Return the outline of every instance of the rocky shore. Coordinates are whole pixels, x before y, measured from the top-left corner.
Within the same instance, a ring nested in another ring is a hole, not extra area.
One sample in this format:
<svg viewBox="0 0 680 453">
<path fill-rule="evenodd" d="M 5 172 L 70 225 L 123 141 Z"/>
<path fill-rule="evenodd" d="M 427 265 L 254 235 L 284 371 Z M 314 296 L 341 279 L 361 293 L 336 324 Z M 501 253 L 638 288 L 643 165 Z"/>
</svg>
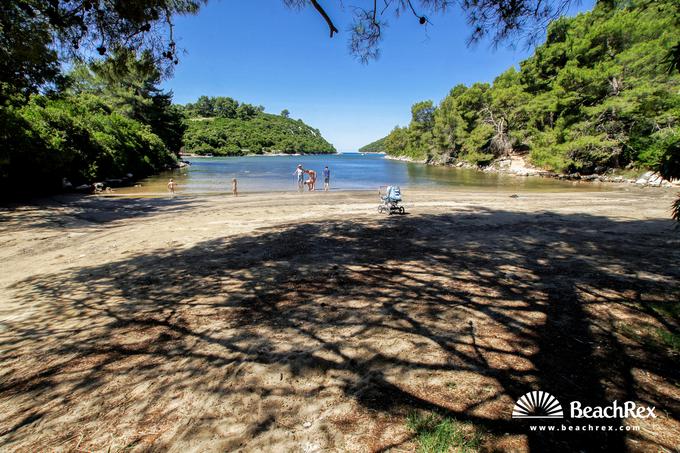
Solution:
<svg viewBox="0 0 680 453">
<path fill-rule="evenodd" d="M 109 178 L 99 181 L 77 185 L 72 184 L 67 178 L 63 178 L 62 183 L 62 191 L 67 192 L 92 193 L 98 193 L 111 190 L 112 188 L 129 187 L 136 184 L 137 179 L 132 173 L 128 173 L 121 178 Z M 188 161 L 181 159 L 173 165 L 166 170 L 182 169 L 191 165 L 192 164 Z"/>
<path fill-rule="evenodd" d="M 619 175 L 612 174 L 610 169 L 603 168 L 600 173 L 583 175 L 579 173 L 563 174 L 541 169 L 530 164 L 524 156 L 517 154 L 495 159 L 490 165 L 481 166 L 462 161 L 458 161 L 446 156 L 430 159 L 415 159 L 405 156 L 395 156 L 385 155 L 386 159 L 408 162 L 471 169 L 489 173 L 498 173 L 512 175 L 521 177 L 534 176 L 546 177 L 564 180 L 571 180 L 591 182 L 622 183 L 635 184 L 639 186 L 672 188 L 673 187 L 680 187 L 680 179 L 670 181 L 665 179 L 658 173 L 651 171 L 647 171 L 635 178 L 630 178 Z"/>
</svg>

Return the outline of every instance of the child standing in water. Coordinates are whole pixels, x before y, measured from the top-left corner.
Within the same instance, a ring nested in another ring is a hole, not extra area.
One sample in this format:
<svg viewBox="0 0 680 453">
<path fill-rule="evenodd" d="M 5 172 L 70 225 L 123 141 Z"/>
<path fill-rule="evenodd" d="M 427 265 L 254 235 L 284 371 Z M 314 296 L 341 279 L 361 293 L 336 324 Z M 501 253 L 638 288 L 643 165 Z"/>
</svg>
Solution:
<svg viewBox="0 0 680 453">
<path fill-rule="evenodd" d="M 304 177 L 304 170 L 301 164 L 299 164 L 293 174 L 297 179 L 298 191 L 303 191 Z"/>
<path fill-rule="evenodd" d="M 237 180 L 238 179 L 234 178 L 232 180 L 232 193 L 235 197 L 236 196 L 238 195 L 237 186 Z"/>
<path fill-rule="evenodd" d="M 171 178 L 168 183 L 167 186 L 170 193 L 174 195 L 175 193 L 176 183 L 175 183 L 173 178 Z"/>
</svg>

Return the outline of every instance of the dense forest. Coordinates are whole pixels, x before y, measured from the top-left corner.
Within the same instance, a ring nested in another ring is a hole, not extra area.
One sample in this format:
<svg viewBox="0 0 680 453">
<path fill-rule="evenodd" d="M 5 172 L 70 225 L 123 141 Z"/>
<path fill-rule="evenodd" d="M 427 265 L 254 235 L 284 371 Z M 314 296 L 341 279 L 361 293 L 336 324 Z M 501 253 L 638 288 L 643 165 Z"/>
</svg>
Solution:
<svg viewBox="0 0 680 453">
<path fill-rule="evenodd" d="M 437 106 L 431 101 L 418 102 L 411 108 L 412 120 L 408 126 L 395 128 L 383 141 L 370 145 L 372 150 L 384 151 L 391 155 L 444 163 L 463 161 L 483 165 L 510 153 L 524 153 L 534 165 L 558 172 L 594 173 L 614 168 L 655 168 L 669 176 L 680 165 L 680 76 L 668 63 L 668 51 L 680 34 L 680 23 L 675 13 L 677 0 L 633 0 L 625 2 L 599 2 L 593 11 L 553 21 L 548 28 L 546 42 L 537 47 L 533 56 L 520 64 L 520 69 L 510 68 L 491 83 L 476 83 L 471 86 L 457 85 Z"/>
<path fill-rule="evenodd" d="M 24 91 L 17 85 L 3 84 L 0 118 L 0 187 L 5 196 L 53 191 L 109 178 L 136 178 L 175 166 L 185 127 L 182 112 L 172 104 L 172 95 L 158 90 L 161 74 L 149 53 L 138 55 L 134 52 L 119 50 L 107 59 L 87 65 L 77 64 L 41 95 Z"/>
<path fill-rule="evenodd" d="M 189 153 L 233 156 L 237 155 L 271 153 L 335 153 L 335 148 L 323 138 L 319 131 L 307 125 L 301 120 L 290 119 L 288 110 L 283 110 L 280 115 L 264 113 L 264 107 L 241 103 L 229 97 L 211 97 L 201 96 L 196 103 L 184 105 L 184 111 L 188 119 L 188 128 L 184 136 L 185 151 Z"/>
</svg>

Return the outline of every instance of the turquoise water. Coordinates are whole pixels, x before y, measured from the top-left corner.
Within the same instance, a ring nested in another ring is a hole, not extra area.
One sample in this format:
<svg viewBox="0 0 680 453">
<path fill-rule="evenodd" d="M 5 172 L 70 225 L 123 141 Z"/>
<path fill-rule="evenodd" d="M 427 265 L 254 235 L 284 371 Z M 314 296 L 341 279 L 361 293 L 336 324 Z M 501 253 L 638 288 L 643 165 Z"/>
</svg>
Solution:
<svg viewBox="0 0 680 453">
<path fill-rule="evenodd" d="M 317 172 L 317 190 L 322 188 L 322 170 L 326 164 L 331 172 L 331 190 L 372 190 L 384 185 L 392 184 L 408 187 L 480 188 L 518 190 L 558 190 L 568 188 L 578 188 L 592 190 L 601 190 L 603 185 L 566 182 L 548 178 L 532 177 L 518 177 L 481 172 L 473 170 L 431 166 L 385 159 L 383 155 L 369 154 L 346 154 L 333 155 L 273 156 L 190 158 L 191 166 L 154 176 L 141 181 L 141 187 L 126 189 L 125 192 L 165 192 L 169 177 L 175 178 L 178 193 L 220 193 L 231 192 L 231 178 L 237 178 L 240 192 L 287 191 L 296 190 L 296 179 L 293 173 L 298 163 Z"/>
</svg>

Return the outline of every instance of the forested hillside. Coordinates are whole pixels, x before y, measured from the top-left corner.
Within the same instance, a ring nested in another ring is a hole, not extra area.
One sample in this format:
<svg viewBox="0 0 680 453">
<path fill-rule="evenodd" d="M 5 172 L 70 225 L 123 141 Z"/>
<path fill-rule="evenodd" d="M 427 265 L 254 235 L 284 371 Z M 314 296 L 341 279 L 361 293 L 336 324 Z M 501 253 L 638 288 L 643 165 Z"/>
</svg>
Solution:
<svg viewBox="0 0 680 453">
<path fill-rule="evenodd" d="M 28 94 L 17 85 L 3 84 L 0 113 L 0 188 L 4 196 L 61 190 L 64 184 L 75 186 L 109 178 L 142 177 L 175 165 L 185 127 L 181 112 L 173 106 L 171 95 L 156 88 L 162 77 L 150 54 L 144 53 L 138 57 L 134 52 L 120 50 L 108 59 L 88 65 L 77 65 L 45 94 Z"/>
<path fill-rule="evenodd" d="M 369 153 L 378 153 L 385 152 L 385 143 L 386 137 L 384 137 L 360 148 L 359 149 L 360 152 Z"/>
<path fill-rule="evenodd" d="M 632 0 L 624 2 L 599 2 L 593 11 L 570 18 L 562 18 L 550 24 L 545 44 L 537 47 L 533 56 L 520 64 L 520 69 L 511 68 L 496 78 L 492 84 L 476 83 L 471 86 L 457 85 L 437 106 L 431 101 L 417 102 L 412 108 L 412 120 L 407 127 L 397 127 L 385 138 L 384 147 L 388 154 L 440 162 L 464 161 L 484 165 L 495 158 L 512 152 L 525 153 L 533 164 L 553 171 L 589 173 L 624 167 L 650 168 L 677 167 L 680 162 L 680 74 L 671 70 L 664 59 L 680 34 L 680 24 L 674 14 L 676 0 Z"/>
<path fill-rule="evenodd" d="M 249 154 L 276 153 L 335 153 L 335 148 L 323 138 L 319 130 L 306 125 L 302 120 L 295 120 L 288 118 L 288 111 L 284 110 L 281 115 L 264 114 L 264 107 L 241 103 L 228 97 L 210 97 L 202 96 L 196 103 L 185 105 L 184 111 L 188 119 L 188 128 L 184 136 L 185 151 L 189 153 L 235 156 Z"/>
</svg>

